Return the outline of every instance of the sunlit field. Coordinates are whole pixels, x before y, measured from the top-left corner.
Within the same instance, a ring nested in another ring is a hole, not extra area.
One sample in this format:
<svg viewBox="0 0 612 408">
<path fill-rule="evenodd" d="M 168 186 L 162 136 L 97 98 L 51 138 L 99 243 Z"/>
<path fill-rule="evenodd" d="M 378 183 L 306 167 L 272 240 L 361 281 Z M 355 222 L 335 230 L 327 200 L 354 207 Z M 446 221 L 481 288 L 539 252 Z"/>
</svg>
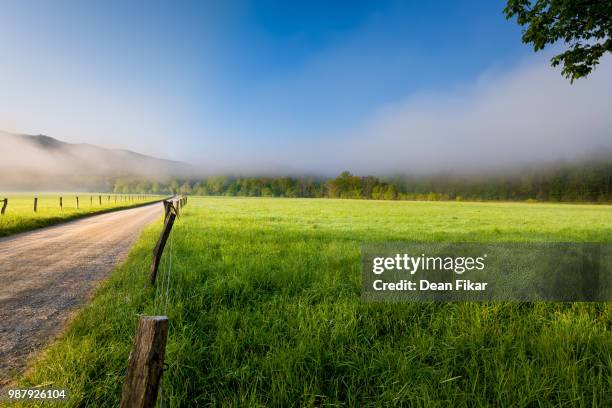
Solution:
<svg viewBox="0 0 612 408">
<path fill-rule="evenodd" d="M 105 193 L 66 194 L 62 193 L 28 194 L 4 194 L 0 192 L 0 208 L 2 208 L 4 198 L 8 200 L 4 215 L 0 215 L 0 237 L 49 225 L 94 213 L 129 207 L 151 201 L 161 200 L 162 196 L 126 195 L 117 195 Z M 34 197 L 38 197 L 36 213 L 34 209 Z M 62 197 L 62 205 L 60 208 L 60 197 Z M 77 197 L 79 198 L 77 209 Z"/>
<path fill-rule="evenodd" d="M 88 305 L 78 314 L 63 337 L 50 348 L 18 382 L 22 385 L 52 384 L 54 388 L 68 387 L 72 395 L 70 406 L 117 406 L 139 314 L 167 314 L 171 321 L 163 386 L 166 406 L 458 406 L 611 406 L 612 306 L 605 303 L 423 303 L 367 304 L 360 299 L 360 244 L 390 241 L 562 241 L 609 242 L 612 237 L 612 206 L 580 205 L 415 202 L 309 199 L 190 198 L 179 219 L 167 248 L 173 248 L 172 271 L 167 312 L 159 300 L 159 289 L 144 289 L 153 248 L 161 227 L 161 220 L 147 228 L 124 264 L 117 268 Z"/>
</svg>

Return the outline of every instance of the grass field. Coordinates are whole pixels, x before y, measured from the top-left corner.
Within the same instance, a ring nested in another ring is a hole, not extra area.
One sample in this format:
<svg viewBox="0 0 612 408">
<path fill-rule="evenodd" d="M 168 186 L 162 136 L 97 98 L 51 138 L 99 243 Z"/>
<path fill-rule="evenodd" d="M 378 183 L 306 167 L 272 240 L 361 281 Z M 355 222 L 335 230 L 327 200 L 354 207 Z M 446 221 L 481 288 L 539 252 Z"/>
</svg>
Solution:
<svg viewBox="0 0 612 408">
<path fill-rule="evenodd" d="M 135 195 L 131 196 L 115 195 L 104 193 L 88 193 L 78 194 L 79 200 L 79 207 L 77 209 L 76 194 L 65 194 L 61 193 L 49 194 L 0 194 L 0 200 L 8 197 L 8 204 L 4 215 L 0 215 L 0 237 L 38 228 L 73 219 L 94 213 L 129 207 L 149 201 L 160 200 L 162 196 L 150 196 L 146 198 Z M 34 212 L 34 197 L 38 198 L 37 212 Z M 60 195 L 63 201 L 63 205 L 60 209 Z M 2 202 L 0 201 L 0 209 Z"/>
<path fill-rule="evenodd" d="M 192 198 L 175 226 L 172 239 L 173 265 L 167 313 L 171 320 L 164 385 L 165 401 L 171 406 L 539 406 L 611 406 L 612 366 L 611 304 L 527 303 L 428 303 L 364 304 L 360 299 L 360 244 L 366 242 L 397 241 L 583 241 L 609 242 L 612 237 L 612 208 L 608 206 L 531 204 L 406 202 L 290 199 Z M 150 261 L 150 252 L 160 231 L 160 222 L 147 228 L 126 261 L 98 291 L 93 301 L 78 314 L 66 334 L 42 355 L 19 382 L 23 385 L 50 384 L 71 389 L 71 406 L 117 406 L 138 315 L 164 313 L 155 289 L 143 290 Z"/>
</svg>

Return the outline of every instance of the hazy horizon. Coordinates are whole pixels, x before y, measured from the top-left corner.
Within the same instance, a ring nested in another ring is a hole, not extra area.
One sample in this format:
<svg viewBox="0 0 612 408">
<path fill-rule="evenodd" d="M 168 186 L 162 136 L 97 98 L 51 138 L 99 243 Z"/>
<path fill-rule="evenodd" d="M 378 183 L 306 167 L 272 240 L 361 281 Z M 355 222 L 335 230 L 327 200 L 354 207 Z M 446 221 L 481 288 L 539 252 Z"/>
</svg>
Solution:
<svg viewBox="0 0 612 408">
<path fill-rule="evenodd" d="M 356 2 L 349 9 L 336 2 L 294 5 L 239 1 L 224 3 L 193 3 L 180 8 L 154 1 L 145 8 L 132 4 L 87 3 L 34 4 L 7 2 L 0 19 L 0 87 L 0 129 L 13 133 L 42 134 L 71 143 L 86 143 L 111 149 L 124 149 L 151 156 L 193 164 L 201 174 L 300 174 L 333 175 L 347 169 L 357 174 L 427 173 L 451 171 L 468 172 L 579 157 L 594 151 L 612 148 L 612 101 L 612 58 L 606 56 L 591 76 L 571 84 L 548 61 L 554 50 L 536 54 L 520 41 L 520 28 L 502 15 L 503 4 L 484 1 L 467 11 L 461 2 L 410 4 L 399 2 Z M 21 152 L 4 149 L 5 155 L 19 158 Z"/>
</svg>

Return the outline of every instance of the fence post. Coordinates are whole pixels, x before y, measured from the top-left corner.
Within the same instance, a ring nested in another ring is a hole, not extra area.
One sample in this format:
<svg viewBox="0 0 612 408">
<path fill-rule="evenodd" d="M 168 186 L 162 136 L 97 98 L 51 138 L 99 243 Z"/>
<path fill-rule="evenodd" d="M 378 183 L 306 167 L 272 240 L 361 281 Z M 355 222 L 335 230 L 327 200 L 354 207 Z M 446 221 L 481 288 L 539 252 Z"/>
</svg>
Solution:
<svg viewBox="0 0 612 408">
<path fill-rule="evenodd" d="M 163 373 L 166 343 L 168 331 L 168 318 L 164 316 L 141 316 L 139 322 L 132 352 L 129 359 L 127 371 L 123 387 L 120 408 L 155 408 L 160 380 Z"/>
<path fill-rule="evenodd" d="M 33 205 L 34 209 L 33 207 L 35 214 L 37 211 L 37 206 L 38 198 L 36 197 L 34 197 L 34 207 Z"/>
<path fill-rule="evenodd" d="M 79 209 L 79 198 L 80 197 L 76 196 L 76 208 Z"/>
<path fill-rule="evenodd" d="M 180 206 L 178 200 L 176 198 L 172 200 L 172 207 L 174 210 L 176 214 L 176 215 L 180 215 Z"/>
<path fill-rule="evenodd" d="M 153 250 L 153 257 L 151 266 L 150 271 L 150 284 L 154 286 L 162 254 L 173 225 L 176 215 L 174 212 L 170 211 L 169 215 L 165 220 L 163 229 L 161 234 L 158 240 L 156 245 Z"/>
<path fill-rule="evenodd" d="M 2 200 L 3 202 L 2 208 L 0 212 L 2 216 L 3 214 L 4 216 L 8 203 L 8 198 L 4 198 L 6 199 Z"/>
<path fill-rule="evenodd" d="M 60 195 L 59 200 L 60 210 L 64 211 L 63 210 L 63 197 L 61 196 Z"/>
<path fill-rule="evenodd" d="M 93 206 L 93 198 L 90 194 L 90 206 Z"/>
<path fill-rule="evenodd" d="M 164 220 L 166 220 L 169 214 L 171 209 L 171 205 L 170 201 L 166 200 L 163 201 L 164 209 Z"/>
<path fill-rule="evenodd" d="M 99 194 L 99 204 L 101 207 L 102 203 L 101 194 L 100 196 Z"/>
</svg>

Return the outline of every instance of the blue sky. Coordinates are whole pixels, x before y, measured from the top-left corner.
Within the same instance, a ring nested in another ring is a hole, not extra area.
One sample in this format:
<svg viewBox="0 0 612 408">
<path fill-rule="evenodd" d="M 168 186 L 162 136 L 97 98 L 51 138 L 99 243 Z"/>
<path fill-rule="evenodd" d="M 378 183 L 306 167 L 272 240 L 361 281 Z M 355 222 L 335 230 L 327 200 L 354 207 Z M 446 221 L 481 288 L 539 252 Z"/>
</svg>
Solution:
<svg viewBox="0 0 612 408">
<path fill-rule="evenodd" d="M 286 169 L 301 171 L 336 170 L 332 162 L 339 168 L 361 162 L 325 152 L 366 138 L 363 130 L 375 128 L 381 116 L 422 97 L 436 108 L 459 94 L 463 106 L 481 83 L 506 78 L 530 64 L 546 65 L 546 58 L 539 57 L 520 41 L 520 27 L 502 16 L 503 2 L 490 1 L 341 1 L 275 2 L 269 1 L 151 2 L 137 1 L 115 2 L 64 1 L 52 2 L 5 1 L 0 16 L 0 85 L 6 92 L 0 99 L 0 130 L 47 134 L 67 141 L 91 143 L 179 159 L 221 170 L 221 163 L 237 168 Z M 551 76 L 559 77 L 559 72 L 549 68 Z"/>
</svg>

